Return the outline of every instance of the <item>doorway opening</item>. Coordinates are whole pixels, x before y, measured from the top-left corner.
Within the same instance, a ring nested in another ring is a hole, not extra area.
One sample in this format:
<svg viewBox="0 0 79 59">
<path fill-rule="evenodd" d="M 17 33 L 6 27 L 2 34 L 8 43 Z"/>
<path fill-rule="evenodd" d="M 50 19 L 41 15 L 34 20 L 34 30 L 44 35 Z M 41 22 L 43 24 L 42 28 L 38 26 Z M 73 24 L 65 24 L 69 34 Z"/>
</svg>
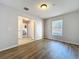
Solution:
<svg viewBox="0 0 79 59">
<path fill-rule="evenodd" d="M 35 38 L 35 21 L 25 17 L 19 16 L 18 17 L 18 44 L 21 45 L 34 41 L 36 40 L 34 40 Z"/>
</svg>

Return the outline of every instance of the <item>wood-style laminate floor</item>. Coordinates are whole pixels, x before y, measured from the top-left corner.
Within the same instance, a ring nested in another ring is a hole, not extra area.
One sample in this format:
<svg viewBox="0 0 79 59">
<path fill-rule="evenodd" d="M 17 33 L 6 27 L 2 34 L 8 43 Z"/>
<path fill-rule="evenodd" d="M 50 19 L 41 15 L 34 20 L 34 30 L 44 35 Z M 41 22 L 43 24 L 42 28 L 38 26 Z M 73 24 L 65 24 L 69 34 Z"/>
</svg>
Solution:
<svg viewBox="0 0 79 59">
<path fill-rule="evenodd" d="M 68 44 L 60 42 L 48 40 L 41 40 L 33 42 L 32 42 L 28 44 L 23 45 L 12 49 L 10 49 L 6 51 L 0 52 L 0 59 L 79 59 L 79 46 L 74 45 L 70 44 Z"/>
</svg>

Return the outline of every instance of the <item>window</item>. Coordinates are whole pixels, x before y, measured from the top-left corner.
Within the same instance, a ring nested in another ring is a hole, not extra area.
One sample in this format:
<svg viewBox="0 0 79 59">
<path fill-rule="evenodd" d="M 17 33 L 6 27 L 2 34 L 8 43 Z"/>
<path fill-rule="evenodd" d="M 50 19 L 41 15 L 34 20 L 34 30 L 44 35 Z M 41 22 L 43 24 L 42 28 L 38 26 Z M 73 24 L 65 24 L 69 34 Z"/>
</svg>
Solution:
<svg viewBox="0 0 79 59">
<path fill-rule="evenodd" d="M 61 36 L 63 35 L 63 31 L 62 33 L 63 27 L 63 20 L 55 20 L 57 21 L 52 21 L 52 35 Z"/>
</svg>

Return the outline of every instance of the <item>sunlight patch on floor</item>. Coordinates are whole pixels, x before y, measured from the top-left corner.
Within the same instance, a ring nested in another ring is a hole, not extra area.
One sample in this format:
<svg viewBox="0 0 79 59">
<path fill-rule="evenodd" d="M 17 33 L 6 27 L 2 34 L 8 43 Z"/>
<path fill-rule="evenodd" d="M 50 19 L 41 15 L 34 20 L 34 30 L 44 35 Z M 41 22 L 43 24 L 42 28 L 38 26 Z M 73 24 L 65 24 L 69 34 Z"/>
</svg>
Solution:
<svg viewBox="0 0 79 59">
<path fill-rule="evenodd" d="M 29 43 L 35 41 L 34 39 L 28 38 L 23 38 L 18 40 L 18 44 L 21 45 Z"/>
</svg>

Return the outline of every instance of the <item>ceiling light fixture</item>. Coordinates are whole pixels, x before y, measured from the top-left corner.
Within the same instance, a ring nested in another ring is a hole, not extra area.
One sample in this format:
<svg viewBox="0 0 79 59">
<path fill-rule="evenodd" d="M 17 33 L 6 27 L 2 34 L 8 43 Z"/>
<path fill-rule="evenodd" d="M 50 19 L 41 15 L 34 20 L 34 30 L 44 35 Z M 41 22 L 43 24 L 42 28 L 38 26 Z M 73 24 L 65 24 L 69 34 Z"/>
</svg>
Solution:
<svg viewBox="0 0 79 59">
<path fill-rule="evenodd" d="M 47 9 L 48 5 L 47 7 L 47 4 L 42 4 L 40 7 L 43 9 Z"/>
</svg>

